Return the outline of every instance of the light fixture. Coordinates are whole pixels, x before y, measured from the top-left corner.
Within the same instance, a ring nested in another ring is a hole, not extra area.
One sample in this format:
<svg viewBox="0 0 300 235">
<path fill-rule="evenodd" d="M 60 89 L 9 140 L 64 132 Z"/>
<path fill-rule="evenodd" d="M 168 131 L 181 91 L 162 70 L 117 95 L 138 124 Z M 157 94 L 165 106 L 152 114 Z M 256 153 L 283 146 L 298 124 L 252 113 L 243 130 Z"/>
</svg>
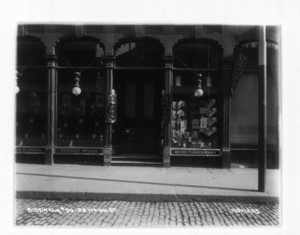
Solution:
<svg viewBox="0 0 300 235">
<path fill-rule="evenodd" d="M 18 83 L 15 88 L 15 93 L 18 94 L 20 90 L 19 86 L 18 88 Z"/>
<path fill-rule="evenodd" d="M 77 96 L 81 94 L 81 89 L 79 85 L 80 79 L 81 74 L 79 72 L 75 72 L 75 76 L 74 81 L 75 79 L 75 84 L 72 90 L 72 93 L 76 96 Z"/>
<path fill-rule="evenodd" d="M 20 89 L 18 85 L 18 80 L 21 75 L 17 70 L 16 72 L 16 83 L 15 92 L 16 94 L 19 93 Z"/>
<path fill-rule="evenodd" d="M 201 84 L 202 84 L 202 74 L 199 74 L 197 75 L 198 79 L 198 88 L 195 90 L 194 95 L 196 97 L 200 97 L 202 96 L 204 92 L 203 92 Z"/>
</svg>

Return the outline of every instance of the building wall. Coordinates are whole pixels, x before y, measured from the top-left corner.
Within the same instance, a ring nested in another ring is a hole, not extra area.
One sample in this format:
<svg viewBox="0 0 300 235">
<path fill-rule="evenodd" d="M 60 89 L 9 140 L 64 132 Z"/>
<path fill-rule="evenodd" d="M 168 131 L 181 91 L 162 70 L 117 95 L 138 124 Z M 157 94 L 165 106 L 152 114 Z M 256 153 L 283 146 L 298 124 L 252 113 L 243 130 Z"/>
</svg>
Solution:
<svg viewBox="0 0 300 235">
<path fill-rule="evenodd" d="M 159 40 L 164 49 L 164 56 L 172 56 L 174 46 L 180 39 L 187 38 L 192 38 L 201 39 L 203 38 L 215 40 L 220 44 L 223 50 L 223 58 L 228 58 L 233 57 L 234 48 L 242 41 L 247 40 L 253 40 L 257 35 L 252 33 L 254 26 L 220 26 L 216 27 L 208 26 L 140 26 L 127 25 L 121 26 L 96 26 L 83 26 L 79 25 L 75 26 L 61 25 L 57 26 L 53 25 L 34 25 L 30 26 L 19 26 L 18 31 L 18 36 L 31 35 L 40 38 L 45 45 L 45 56 L 55 55 L 55 48 L 62 38 L 73 36 L 74 37 L 89 36 L 99 40 L 103 45 L 105 49 L 104 56 L 109 56 L 114 55 L 114 46 L 122 39 L 132 37 L 140 38 L 143 37 L 151 37 Z M 231 145 L 257 145 L 258 133 L 258 76 L 256 71 L 246 71 L 243 72 L 234 96 L 230 100 L 230 117 L 229 122 L 230 134 L 229 139 Z M 268 76 L 268 138 L 268 144 L 275 146 L 278 145 L 278 88 L 272 76 Z"/>
<path fill-rule="evenodd" d="M 257 73 L 251 72 L 244 72 L 243 76 L 242 76 L 234 96 L 231 98 L 230 113 L 230 140 L 231 144 L 258 144 L 258 104 L 258 92 Z"/>
<path fill-rule="evenodd" d="M 258 145 L 258 73 L 245 71 L 242 76 L 234 96 L 231 98 L 230 113 L 230 142 L 234 145 Z M 273 148 L 278 145 L 278 114 L 278 91 L 272 76 L 268 76 L 267 83 L 267 144 Z"/>
</svg>

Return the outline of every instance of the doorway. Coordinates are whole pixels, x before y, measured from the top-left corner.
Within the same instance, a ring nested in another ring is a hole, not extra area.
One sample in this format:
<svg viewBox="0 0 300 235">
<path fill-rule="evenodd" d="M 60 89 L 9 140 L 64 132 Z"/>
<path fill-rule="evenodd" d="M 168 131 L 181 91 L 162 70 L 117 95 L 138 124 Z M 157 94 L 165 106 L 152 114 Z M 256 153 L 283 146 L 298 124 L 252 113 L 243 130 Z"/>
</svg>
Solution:
<svg viewBox="0 0 300 235">
<path fill-rule="evenodd" d="M 115 86 L 118 94 L 118 119 L 115 131 L 114 138 L 117 143 L 119 152 L 130 152 L 157 153 L 159 150 L 159 145 L 161 137 L 160 134 L 161 110 L 161 97 L 163 85 L 163 71 L 155 71 L 143 70 L 139 71 L 133 70 L 124 70 L 122 71 L 118 71 L 115 78 L 116 84 Z"/>
</svg>

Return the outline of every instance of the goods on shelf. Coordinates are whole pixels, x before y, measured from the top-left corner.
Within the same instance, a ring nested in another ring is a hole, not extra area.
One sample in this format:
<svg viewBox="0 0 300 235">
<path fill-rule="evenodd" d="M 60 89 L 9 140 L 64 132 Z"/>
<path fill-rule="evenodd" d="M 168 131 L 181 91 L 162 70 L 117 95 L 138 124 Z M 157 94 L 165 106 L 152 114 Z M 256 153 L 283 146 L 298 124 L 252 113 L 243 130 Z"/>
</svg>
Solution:
<svg viewBox="0 0 300 235">
<path fill-rule="evenodd" d="M 208 102 L 203 101 L 196 103 L 195 99 L 189 101 L 183 100 L 173 101 L 172 104 L 171 117 L 172 139 L 172 143 L 173 147 L 186 148 L 206 148 L 215 147 L 216 143 L 216 139 L 214 135 L 217 133 L 217 129 L 216 125 L 217 121 L 216 113 L 217 113 L 216 103 L 216 99 L 214 98 L 207 101 Z"/>
</svg>

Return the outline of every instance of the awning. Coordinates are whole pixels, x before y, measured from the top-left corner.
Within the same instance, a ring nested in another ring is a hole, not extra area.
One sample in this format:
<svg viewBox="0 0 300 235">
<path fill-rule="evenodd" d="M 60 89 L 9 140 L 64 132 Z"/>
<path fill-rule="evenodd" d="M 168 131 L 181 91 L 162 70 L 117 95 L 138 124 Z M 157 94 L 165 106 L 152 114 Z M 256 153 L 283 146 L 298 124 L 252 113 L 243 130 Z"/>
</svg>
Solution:
<svg viewBox="0 0 300 235">
<path fill-rule="evenodd" d="M 236 47 L 234 51 L 234 64 L 233 71 L 231 79 L 231 95 L 233 96 L 238 85 L 240 79 L 250 57 L 250 51 L 253 50 L 258 50 L 258 43 L 259 42 L 255 41 L 253 42 L 249 42 L 241 44 Z M 278 88 L 279 70 L 279 46 L 275 43 L 271 42 L 267 42 L 267 71 L 273 78 L 274 76 L 274 81 L 277 88 Z"/>
</svg>

